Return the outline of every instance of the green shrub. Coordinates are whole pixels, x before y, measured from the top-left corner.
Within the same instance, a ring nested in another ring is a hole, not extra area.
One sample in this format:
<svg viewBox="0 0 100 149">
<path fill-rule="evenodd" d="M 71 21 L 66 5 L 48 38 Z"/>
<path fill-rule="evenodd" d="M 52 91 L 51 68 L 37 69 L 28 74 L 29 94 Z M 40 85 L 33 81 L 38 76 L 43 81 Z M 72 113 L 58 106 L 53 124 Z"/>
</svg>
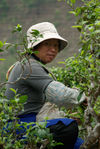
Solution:
<svg viewBox="0 0 100 149">
<path fill-rule="evenodd" d="M 100 128 L 99 124 L 100 112 L 100 65 L 100 1 L 98 0 L 82 0 L 83 4 L 81 7 L 74 8 L 76 0 L 69 0 L 68 3 L 71 7 L 72 9 L 71 13 L 75 15 L 77 20 L 75 26 L 74 24 L 73 28 L 77 28 L 80 33 L 80 41 L 81 47 L 79 50 L 79 54 L 73 57 L 71 57 L 67 59 L 63 63 L 65 67 L 63 68 L 52 68 L 53 73 L 54 73 L 57 78 L 57 80 L 62 82 L 66 85 L 72 87 L 76 87 L 80 89 L 85 92 L 85 93 L 88 97 L 88 105 L 84 110 L 84 108 L 80 106 L 73 111 L 73 110 L 71 110 L 71 114 L 67 111 L 68 116 L 72 116 L 74 111 L 74 116 L 75 116 L 79 117 L 82 121 L 81 128 L 81 136 L 84 136 L 85 142 L 83 146 L 88 149 L 92 148 L 92 146 L 91 141 L 92 142 L 96 145 L 97 141 L 98 143 L 98 148 L 100 148 L 100 146 L 98 140 L 100 136 Z"/>
</svg>

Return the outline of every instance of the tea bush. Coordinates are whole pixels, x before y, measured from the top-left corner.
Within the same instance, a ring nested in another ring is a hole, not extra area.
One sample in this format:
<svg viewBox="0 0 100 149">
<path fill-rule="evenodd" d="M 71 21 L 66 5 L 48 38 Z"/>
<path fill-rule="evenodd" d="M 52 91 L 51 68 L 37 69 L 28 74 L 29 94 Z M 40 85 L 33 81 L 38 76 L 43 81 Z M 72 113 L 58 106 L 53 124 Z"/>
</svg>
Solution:
<svg viewBox="0 0 100 149">
<path fill-rule="evenodd" d="M 95 149 L 96 142 L 100 143 L 98 141 L 100 137 L 100 108 L 100 1 L 98 0 L 82 0 L 83 4 L 81 7 L 77 7 L 77 8 L 74 7 L 76 2 L 76 0 L 69 0 L 68 3 L 72 9 L 71 13 L 75 15 L 77 21 L 73 27 L 73 28 L 77 28 L 80 33 L 80 41 L 81 47 L 79 50 L 79 54 L 74 56 L 75 57 L 70 57 L 63 62 L 64 66 L 63 68 L 52 68 L 52 72 L 54 73 L 57 78 L 57 80 L 62 82 L 66 85 L 72 87 L 76 87 L 85 92 L 85 93 L 88 97 L 88 106 L 84 108 L 82 105 L 68 113 L 69 117 L 70 116 L 74 115 L 71 113 L 75 112 L 74 116 L 77 116 L 82 121 L 81 126 L 81 130 L 83 130 L 81 133 L 84 137 L 85 142 L 83 146 L 87 149 L 88 149 L 92 148 L 92 144 Z M 100 145 L 99 145 L 98 149 Z"/>
</svg>

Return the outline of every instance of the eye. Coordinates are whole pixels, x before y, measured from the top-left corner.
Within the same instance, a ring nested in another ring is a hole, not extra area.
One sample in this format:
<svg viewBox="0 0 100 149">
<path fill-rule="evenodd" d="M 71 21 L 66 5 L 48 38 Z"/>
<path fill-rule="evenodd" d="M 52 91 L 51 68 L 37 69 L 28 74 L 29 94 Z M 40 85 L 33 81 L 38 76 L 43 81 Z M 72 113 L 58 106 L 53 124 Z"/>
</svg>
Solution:
<svg viewBox="0 0 100 149">
<path fill-rule="evenodd" d="M 45 47 L 46 46 L 49 46 L 49 42 L 45 41 L 47 42 L 44 42 Z"/>
<path fill-rule="evenodd" d="M 54 44 L 55 47 L 58 47 L 58 44 Z"/>
<path fill-rule="evenodd" d="M 58 43 L 55 43 L 54 46 L 57 50 L 59 47 Z"/>
</svg>

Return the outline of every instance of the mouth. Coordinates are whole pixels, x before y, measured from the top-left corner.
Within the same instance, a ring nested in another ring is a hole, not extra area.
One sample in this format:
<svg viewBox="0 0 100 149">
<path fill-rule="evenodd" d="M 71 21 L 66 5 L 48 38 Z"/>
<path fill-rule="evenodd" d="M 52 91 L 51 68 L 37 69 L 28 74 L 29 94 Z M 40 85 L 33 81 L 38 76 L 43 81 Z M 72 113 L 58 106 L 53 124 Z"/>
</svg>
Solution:
<svg viewBox="0 0 100 149">
<path fill-rule="evenodd" d="M 53 58 L 56 56 L 54 55 L 50 55 L 52 54 L 48 55 L 48 57 Z"/>
<path fill-rule="evenodd" d="M 56 54 L 55 53 L 52 53 L 48 54 L 48 56 L 55 57 Z"/>
</svg>

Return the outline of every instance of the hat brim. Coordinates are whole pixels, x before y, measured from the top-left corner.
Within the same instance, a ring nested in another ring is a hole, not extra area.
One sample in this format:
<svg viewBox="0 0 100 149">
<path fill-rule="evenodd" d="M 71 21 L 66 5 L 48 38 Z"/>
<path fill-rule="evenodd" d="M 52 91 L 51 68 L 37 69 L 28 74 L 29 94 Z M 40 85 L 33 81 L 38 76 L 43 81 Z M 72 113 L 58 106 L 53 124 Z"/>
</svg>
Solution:
<svg viewBox="0 0 100 149">
<path fill-rule="evenodd" d="M 28 48 L 32 48 L 44 41 L 50 39 L 58 39 L 60 43 L 59 51 L 63 50 L 68 44 L 68 41 L 63 38 L 58 34 L 54 33 L 46 33 L 41 35 L 43 35 L 43 37 L 39 37 L 35 42 L 34 38 L 35 37 L 31 38 L 31 42 L 29 43 L 28 44 Z M 32 41 L 33 41 L 33 42 L 32 43 Z"/>
</svg>

